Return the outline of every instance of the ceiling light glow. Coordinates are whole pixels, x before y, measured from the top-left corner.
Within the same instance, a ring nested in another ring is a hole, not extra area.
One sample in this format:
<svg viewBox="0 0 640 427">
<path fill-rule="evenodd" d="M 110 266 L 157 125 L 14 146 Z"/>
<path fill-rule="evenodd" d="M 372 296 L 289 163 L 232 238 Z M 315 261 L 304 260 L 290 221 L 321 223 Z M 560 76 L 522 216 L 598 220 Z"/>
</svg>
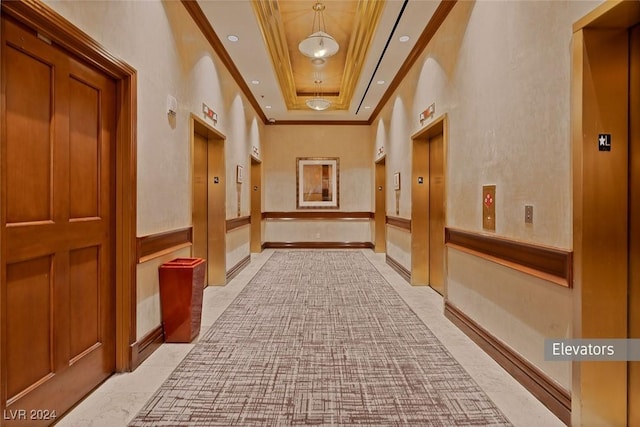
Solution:
<svg viewBox="0 0 640 427">
<path fill-rule="evenodd" d="M 236 42 L 239 41 L 239 37 L 235 35 L 229 35 L 228 34 L 227 39 L 232 42 Z"/>
<path fill-rule="evenodd" d="M 406 35 L 399 37 L 399 41 L 404 43 L 405 42 L 409 41 L 410 37 Z"/>
</svg>

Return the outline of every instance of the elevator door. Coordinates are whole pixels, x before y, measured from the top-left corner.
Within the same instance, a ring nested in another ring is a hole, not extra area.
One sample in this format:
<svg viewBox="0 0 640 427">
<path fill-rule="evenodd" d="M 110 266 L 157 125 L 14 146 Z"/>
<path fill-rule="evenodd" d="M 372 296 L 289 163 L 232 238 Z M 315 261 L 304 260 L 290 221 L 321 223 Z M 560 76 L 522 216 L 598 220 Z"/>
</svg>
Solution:
<svg viewBox="0 0 640 427">
<path fill-rule="evenodd" d="M 1 262 L 2 282 L 0 299 L 3 313 L 1 318 L 2 406 L 4 424 L 49 424 L 62 414 L 115 370 L 115 287 L 113 262 L 115 207 L 114 199 L 116 112 L 116 84 L 110 78 L 55 46 L 38 38 L 35 34 L 4 18 L 2 22 L 2 144 L 1 161 L 3 254 Z M 29 418 L 32 414 L 34 409 L 39 421 Z"/>
<path fill-rule="evenodd" d="M 432 288 L 442 295 L 444 294 L 444 230 L 445 224 L 444 201 L 444 167 L 443 134 L 439 134 L 429 139 L 429 283 Z"/>
<path fill-rule="evenodd" d="M 382 253 L 386 252 L 386 179 L 386 162 L 384 158 L 383 159 L 375 163 L 375 243 L 374 250 L 378 253 Z"/>
<path fill-rule="evenodd" d="M 208 170 L 207 166 L 208 160 L 207 139 L 196 132 L 194 135 L 193 158 L 193 184 L 192 194 L 193 200 L 192 213 L 193 235 L 193 256 L 207 260 L 208 256 Z M 209 282 L 207 269 L 205 276 L 205 287 Z"/>
<path fill-rule="evenodd" d="M 629 108 L 630 126 L 629 133 L 630 137 L 629 144 L 630 159 L 629 206 L 629 246 L 629 337 L 640 339 L 640 25 L 631 28 L 630 59 L 630 97 Z M 628 363 L 628 426 L 640 426 L 640 361 Z"/>
</svg>

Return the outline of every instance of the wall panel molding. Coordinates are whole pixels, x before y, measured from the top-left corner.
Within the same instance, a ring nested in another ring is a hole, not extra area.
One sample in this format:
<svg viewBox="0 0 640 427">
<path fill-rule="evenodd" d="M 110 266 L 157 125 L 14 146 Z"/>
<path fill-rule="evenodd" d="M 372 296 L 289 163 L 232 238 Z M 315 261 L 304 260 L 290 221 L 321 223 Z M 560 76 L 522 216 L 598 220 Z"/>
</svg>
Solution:
<svg viewBox="0 0 640 427">
<path fill-rule="evenodd" d="M 397 261 L 391 257 L 387 254 L 386 257 L 386 263 L 390 266 L 399 274 L 409 283 L 411 283 L 411 272 Z"/>
<path fill-rule="evenodd" d="M 390 216 L 386 216 L 386 224 L 411 232 L 411 223 L 412 225 L 411 219 L 409 219 L 398 217 Z"/>
<path fill-rule="evenodd" d="M 370 242 L 263 242 L 263 249 L 337 249 L 374 249 L 374 244 Z"/>
<path fill-rule="evenodd" d="M 180 249 L 191 246 L 193 241 L 192 234 L 192 226 L 184 228 L 145 236 L 137 238 L 137 258 L 139 264 Z"/>
<path fill-rule="evenodd" d="M 445 242 L 448 247 L 483 258 L 519 271 L 565 287 L 572 287 L 573 277 L 573 253 L 566 250 L 512 240 L 500 237 L 455 229 L 446 227 L 445 232 Z"/>
<path fill-rule="evenodd" d="M 228 219 L 226 221 L 226 231 L 228 234 L 228 232 L 241 227 L 252 224 L 251 223 L 251 217 L 249 216 L 243 216 L 238 218 Z"/>
<path fill-rule="evenodd" d="M 281 220 L 285 221 L 294 220 L 335 220 L 339 221 L 356 220 L 374 220 L 374 212 L 366 212 L 356 211 L 352 212 L 338 211 L 293 211 L 291 212 L 263 212 L 263 219 L 268 220 Z"/>
<path fill-rule="evenodd" d="M 468 336 L 511 375 L 548 408 L 561 420 L 569 426 L 571 419 L 571 396 L 570 392 L 495 337 L 456 307 L 445 300 L 445 316 Z"/>
</svg>

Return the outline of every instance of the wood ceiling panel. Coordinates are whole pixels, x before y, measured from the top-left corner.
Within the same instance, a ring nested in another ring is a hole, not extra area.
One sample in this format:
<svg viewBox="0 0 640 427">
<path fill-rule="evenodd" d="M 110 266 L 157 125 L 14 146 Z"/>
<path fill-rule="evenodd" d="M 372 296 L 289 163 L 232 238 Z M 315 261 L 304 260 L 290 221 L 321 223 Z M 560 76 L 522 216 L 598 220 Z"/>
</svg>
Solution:
<svg viewBox="0 0 640 427">
<path fill-rule="evenodd" d="M 303 55 L 297 49 L 299 43 L 312 32 L 314 18 L 313 1 L 285 0 L 255 0 L 253 6 L 283 94 L 288 110 L 307 109 L 304 101 L 312 96 L 315 90 L 314 80 L 318 79 L 323 82 L 320 88 L 325 97 L 331 101 L 333 110 L 347 110 L 351 102 L 359 76 L 385 4 L 384 0 L 340 0 L 325 2 L 324 18 L 326 31 L 334 37 L 340 46 L 340 50 L 322 66 L 315 66 Z"/>
</svg>

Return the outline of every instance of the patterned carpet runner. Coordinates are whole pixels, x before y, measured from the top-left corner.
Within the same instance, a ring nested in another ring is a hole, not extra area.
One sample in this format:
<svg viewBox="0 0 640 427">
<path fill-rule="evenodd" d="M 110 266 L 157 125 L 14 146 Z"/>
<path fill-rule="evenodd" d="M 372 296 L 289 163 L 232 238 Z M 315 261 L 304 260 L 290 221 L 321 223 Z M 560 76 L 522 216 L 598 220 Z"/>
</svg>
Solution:
<svg viewBox="0 0 640 427">
<path fill-rule="evenodd" d="M 481 389 L 360 251 L 289 251 L 275 252 L 134 419 L 129 426 L 310 426 L 501 426 L 510 424 Z"/>
</svg>

